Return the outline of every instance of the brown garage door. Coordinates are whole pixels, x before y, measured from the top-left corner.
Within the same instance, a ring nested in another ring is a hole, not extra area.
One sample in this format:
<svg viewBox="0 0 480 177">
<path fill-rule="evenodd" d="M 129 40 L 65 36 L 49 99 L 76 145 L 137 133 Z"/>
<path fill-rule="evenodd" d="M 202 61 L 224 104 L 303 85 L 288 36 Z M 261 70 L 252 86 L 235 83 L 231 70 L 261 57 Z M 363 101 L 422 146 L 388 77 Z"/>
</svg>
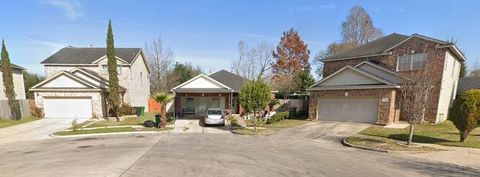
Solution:
<svg viewBox="0 0 480 177">
<path fill-rule="evenodd" d="M 349 122 L 370 123 L 376 123 L 378 115 L 378 108 L 379 98 L 367 97 L 351 97 L 347 98 L 335 97 L 331 97 L 327 98 L 320 98 L 317 110 L 318 112 L 318 120 L 335 121 Z"/>
</svg>

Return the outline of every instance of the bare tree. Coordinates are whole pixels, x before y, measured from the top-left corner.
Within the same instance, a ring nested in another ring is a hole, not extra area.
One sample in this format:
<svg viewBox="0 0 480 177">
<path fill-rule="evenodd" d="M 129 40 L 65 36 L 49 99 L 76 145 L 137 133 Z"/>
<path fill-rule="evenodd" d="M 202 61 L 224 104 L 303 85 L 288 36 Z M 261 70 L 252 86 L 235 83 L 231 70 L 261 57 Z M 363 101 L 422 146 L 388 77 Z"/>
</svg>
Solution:
<svg viewBox="0 0 480 177">
<path fill-rule="evenodd" d="M 273 63 L 274 59 L 272 55 L 273 47 L 265 43 L 258 44 L 255 48 L 250 48 L 247 43 L 243 41 L 239 41 L 238 46 L 239 55 L 238 59 L 232 60 L 231 68 L 233 72 L 248 79 L 252 80 L 260 78 L 261 79 L 268 79 L 271 75 L 271 64 Z"/>
<path fill-rule="evenodd" d="M 170 73 L 172 68 L 173 60 L 174 56 L 172 51 L 168 48 L 164 47 L 162 39 L 160 38 L 155 39 L 149 44 L 145 44 L 145 52 L 147 60 L 149 64 L 150 70 L 151 93 L 168 92 L 171 86 L 170 85 L 172 78 L 170 78 L 168 73 Z"/>
<path fill-rule="evenodd" d="M 437 89 L 438 83 L 440 78 L 438 73 L 441 73 L 443 68 L 440 61 L 435 60 L 436 52 L 432 52 L 425 56 L 426 58 L 423 64 L 419 63 L 412 64 L 415 70 L 411 70 L 400 72 L 401 77 L 399 85 L 400 85 L 399 103 L 401 112 L 401 115 L 405 117 L 410 126 L 409 129 L 409 134 L 407 144 L 410 145 L 413 138 L 414 126 L 422 122 L 431 110 L 433 92 Z M 408 49 L 404 51 L 409 51 Z"/>
<path fill-rule="evenodd" d="M 382 30 L 374 26 L 373 27 L 373 22 L 369 14 L 365 10 L 364 8 L 357 4 L 351 9 L 349 14 L 346 18 L 344 22 L 342 22 L 341 29 L 342 39 L 342 43 L 352 43 L 357 45 L 366 43 L 371 41 L 379 37 L 383 36 Z"/>
<path fill-rule="evenodd" d="M 474 77 L 479 78 L 480 76 L 480 68 L 478 62 L 478 58 L 476 58 L 473 65 L 471 70 L 469 74 L 469 77 Z"/>
</svg>

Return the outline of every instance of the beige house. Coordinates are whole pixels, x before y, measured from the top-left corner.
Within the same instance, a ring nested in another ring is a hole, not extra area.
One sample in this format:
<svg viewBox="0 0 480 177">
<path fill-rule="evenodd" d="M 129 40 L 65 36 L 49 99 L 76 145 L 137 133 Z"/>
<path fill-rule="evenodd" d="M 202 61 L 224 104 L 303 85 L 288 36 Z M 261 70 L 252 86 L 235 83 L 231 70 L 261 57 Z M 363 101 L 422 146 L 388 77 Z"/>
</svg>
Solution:
<svg viewBox="0 0 480 177">
<path fill-rule="evenodd" d="M 27 105 L 26 96 L 24 83 L 23 74 L 24 68 L 14 64 L 11 64 L 12 68 L 13 81 L 14 85 L 14 89 L 16 96 L 16 100 L 20 100 L 20 107 L 22 115 L 23 116 L 29 114 L 28 103 Z M 9 109 L 8 108 L 8 104 L 6 94 L 5 96 L 3 81 L 2 73 L 0 70 L 0 118 L 7 118 L 11 117 L 11 114 Z"/>
<path fill-rule="evenodd" d="M 108 93 L 108 71 L 106 53 L 106 48 L 80 48 L 68 47 L 60 50 L 42 62 L 45 70 L 45 74 L 47 79 L 31 88 L 34 93 L 36 105 L 44 109 L 46 118 L 76 118 L 107 117 L 107 104 L 106 100 Z M 149 72 L 142 49 L 138 48 L 115 48 L 118 68 L 117 68 L 122 100 L 124 103 L 129 104 L 133 107 L 145 107 L 148 111 L 148 100 L 150 93 L 150 89 Z"/>
<path fill-rule="evenodd" d="M 315 84 L 310 89 L 309 118 L 319 120 L 347 121 L 380 124 L 384 125 L 397 122 L 405 119 L 400 112 L 399 102 L 399 77 L 401 73 L 424 69 L 428 61 L 440 62 L 438 77 L 439 82 L 434 86 L 432 103 L 425 116 L 425 120 L 434 123 L 439 123 L 447 119 L 448 113 L 456 94 L 461 63 L 465 61 L 465 57 L 454 44 L 418 34 L 414 34 L 410 36 L 394 33 L 354 48 L 322 59 L 324 67 L 323 79 Z"/>
</svg>

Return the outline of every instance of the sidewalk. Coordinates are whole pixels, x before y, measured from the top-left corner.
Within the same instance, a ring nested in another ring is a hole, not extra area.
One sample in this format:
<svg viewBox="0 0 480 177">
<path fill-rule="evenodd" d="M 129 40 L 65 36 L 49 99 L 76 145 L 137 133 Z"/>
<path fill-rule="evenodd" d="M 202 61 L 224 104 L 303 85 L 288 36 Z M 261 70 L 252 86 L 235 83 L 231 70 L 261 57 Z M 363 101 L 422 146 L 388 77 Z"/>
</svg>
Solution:
<svg viewBox="0 0 480 177">
<path fill-rule="evenodd" d="M 423 153 L 411 154 L 407 154 L 405 155 L 416 157 L 448 163 L 479 169 L 480 169 L 480 149 L 471 148 L 457 147 L 444 146 L 431 144 L 423 144 L 421 145 L 429 146 L 441 149 L 446 149 L 446 151 L 439 151 Z"/>
</svg>

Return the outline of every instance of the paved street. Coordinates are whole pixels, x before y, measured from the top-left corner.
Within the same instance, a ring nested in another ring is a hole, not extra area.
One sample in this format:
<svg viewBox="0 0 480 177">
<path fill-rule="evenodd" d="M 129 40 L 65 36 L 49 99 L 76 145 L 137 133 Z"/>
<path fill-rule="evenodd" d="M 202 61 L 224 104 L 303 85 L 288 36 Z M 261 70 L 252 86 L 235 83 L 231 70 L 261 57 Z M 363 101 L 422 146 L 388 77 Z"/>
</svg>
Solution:
<svg viewBox="0 0 480 177">
<path fill-rule="evenodd" d="M 347 125 L 333 123 L 329 125 L 309 124 L 282 132 L 274 136 L 260 137 L 245 136 L 230 134 L 208 133 L 171 133 L 140 135 L 125 135 L 105 136 L 86 138 L 62 138 L 3 144 L 0 153 L 0 166 L 1 176 L 143 176 L 317 176 L 476 176 L 480 175 L 480 170 L 412 157 L 402 157 L 398 155 L 366 151 L 345 147 L 339 144 L 338 140 L 342 131 Z M 338 133 L 331 135 L 328 131 L 312 130 L 311 127 L 326 128 Z M 307 135 L 302 129 L 309 129 L 317 132 L 318 136 Z"/>
</svg>

